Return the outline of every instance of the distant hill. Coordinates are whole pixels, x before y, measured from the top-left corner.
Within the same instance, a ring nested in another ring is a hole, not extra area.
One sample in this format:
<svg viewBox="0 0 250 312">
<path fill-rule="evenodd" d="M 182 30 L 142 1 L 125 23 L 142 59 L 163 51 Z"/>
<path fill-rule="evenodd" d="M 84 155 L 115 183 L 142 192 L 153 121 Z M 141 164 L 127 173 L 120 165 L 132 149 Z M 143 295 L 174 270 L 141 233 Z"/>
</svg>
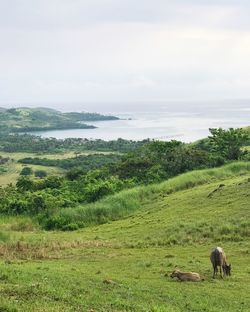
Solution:
<svg viewBox="0 0 250 312">
<path fill-rule="evenodd" d="M 119 119 L 119 117 L 102 115 L 97 113 L 89 113 L 85 112 L 79 113 L 75 112 L 65 113 L 52 109 L 43 107 L 33 108 L 22 107 L 20 108 L 12 108 L 10 109 L 0 108 L 0 132 L 19 132 L 40 131 L 49 130 L 72 129 L 84 129 L 95 128 L 95 126 L 83 123 L 86 121 L 89 122 L 93 121 L 114 120 Z"/>
</svg>

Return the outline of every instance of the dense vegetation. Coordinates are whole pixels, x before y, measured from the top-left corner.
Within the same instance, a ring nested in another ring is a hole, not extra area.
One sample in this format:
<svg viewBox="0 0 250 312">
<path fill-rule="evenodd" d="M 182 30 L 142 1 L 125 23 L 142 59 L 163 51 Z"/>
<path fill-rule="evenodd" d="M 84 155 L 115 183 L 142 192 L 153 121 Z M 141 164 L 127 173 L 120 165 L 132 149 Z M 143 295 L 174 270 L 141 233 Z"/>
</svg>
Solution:
<svg viewBox="0 0 250 312">
<path fill-rule="evenodd" d="M 31 164 L 45 166 L 54 166 L 69 170 L 70 169 L 74 169 L 75 172 L 79 170 L 79 174 L 84 174 L 91 170 L 100 168 L 108 165 L 112 165 L 118 162 L 122 157 L 118 154 L 91 154 L 89 155 L 82 155 L 74 157 L 62 159 L 53 159 L 34 157 L 27 157 L 19 160 L 20 163 L 25 164 Z"/>
<path fill-rule="evenodd" d="M 135 149 L 122 155 L 116 154 L 104 154 L 82 155 L 66 159 L 49 159 L 38 157 L 20 159 L 21 163 L 28 165 L 57 166 L 68 170 L 64 177 L 42 175 L 42 169 L 35 173 L 36 179 L 30 177 L 31 171 L 25 167 L 15 186 L 11 185 L 0 190 L 0 212 L 4 214 L 27 214 L 37 217 L 40 223 L 47 229 L 61 228 L 65 230 L 84 226 L 89 223 L 88 218 L 96 217 L 96 222 L 103 222 L 110 219 L 110 210 L 113 220 L 114 214 L 121 217 L 125 206 L 125 211 L 131 209 L 127 207 L 131 200 L 137 206 L 133 201 L 133 196 L 123 199 L 120 204 L 115 200 L 116 208 L 112 209 L 112 204 L 108 202 L 109 211 L 102 207 L 86 206 L 90 203 L 98 201 L 102 198 L 132 187 L 160 182 L 189 171 L 220 166 L 230 161 L 248 159 L 249 152 L 241 147 L 249 143 L 248 133 L 241 129 L 231 129 L 227 130 L 217 129 L 211 129 L 211 135 L 205 142 L 198 142 L 194 144 L 187 144 L 177 141 L 164 142 L 158 141 L 145 142 Z M 127 147 L 127 141 L 119 141 Z M 83 205 L 83 209 L 78 210 L 79 205 Z M 77 211 L 81 212 L 79 217 Z M 73 217 L 77 213 L 77 218 Z M 61 217 L 63 211 L 64 217 Z"/>
<path fill-rule="evenodd" d="M 68 138 L 63 140 L 59 140 L 54 138 L 42 138 L 38 136 L 27 134 L 19 134 L 7 135 L 0 132 L 0 151 L 9 152 L 21 152 L 44 153 L 62 153 L 68 150 L 77 152 L 86 151 L 104 151 L 127 152 L 132 151 L 145 144 L 149 142 L 149 140 L 138 141 L 134 141 L 121 139 L 106 141 L 99 139 L 95 140 L 91 140 L 78 138 Z"/>
<path fill-rule="evenodd" d="M 94 126 L 81 123 L 85 121 L 110 120 L 119 119 L 113 116 L 106 116 L 95 113 L 62 113 L 58 111 L 52 109 L 46 108 L 17 108 L 5 109 L 1 108 L 0 111 L 0 132 L 8 133 L 9 132 L 20 132 L 39 131 L 61 129 L 78 129 L 95 128 Z"/>
</svg>

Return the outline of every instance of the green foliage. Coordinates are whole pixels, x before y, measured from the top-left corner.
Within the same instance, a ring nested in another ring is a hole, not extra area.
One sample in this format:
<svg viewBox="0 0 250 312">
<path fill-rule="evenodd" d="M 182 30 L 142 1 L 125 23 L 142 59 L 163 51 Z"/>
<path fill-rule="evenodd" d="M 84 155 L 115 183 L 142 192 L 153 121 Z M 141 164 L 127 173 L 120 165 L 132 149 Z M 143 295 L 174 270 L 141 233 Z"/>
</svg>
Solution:
<svg viewBox="0 0 250 312">
<path fill-rule="evenodd" d="M 36 158 L 28 157 L 19 160 L 18 162 L 24 164 L 29 164 L 47 166 L 54 166 L 69 170 L 73 168 L 76 169 L 81 170 L 82 175 L 83 174 L 91 170 L 100 168 L 101 167 L 114 164 L 118 162 L 121 158 L 121 156 L 116 154 L 93 154 L 89 155 L 82 155 L 74 157 L 62 159 L 54 159 L 42 158 L 34 157 Z M 72 174 L 68 173 L 69 177 Z"/>
<path fill-rule="evenodd" d="M 103 115 L 96 113 L 90 113 L 84 112 L 80 113 L 76 112 L 71 112 L 69 113 L 64 113 L 63 115 L 68 117 L 75 121 L 79 122 L 80 121 L 99 121 L 114 120 L 118 120 L 119 118 L 114 116 L 108 115 Z"/>
<path fill-rule="evenodd" d="M 117 163 L 111 171 L 116 174 L 121 178 L 134 178 L 139 183 L 150 183 L 166 179 L 190 170 L 204 168 L 212 166 L 212 163 L 207 152 L 177 141 L 164 142 L 158 141 L 154 141 L 145 145 L 139 149 L 123 157 L 123 160 L 119 163 Z"/>
<path fill-rule="evenodd" d="M 24 214 L 28 212 L 29 210 L 28 202 L 26 200 L 22 199 L 11 199 L 9 203 L 7 209 L 9 210 L 5 211 L 14 215 L 17 214 Z"/>
<path fill-rule="evenodd" d="M 232 160 L 238 160 L 243 154 L 241 147 L 245 145 L 249 139 L 249 137 L 245 130 L 240 128 L 239 129 L 235 129 L 231 128 L 227 130 L 225 130 L 221 128 L 215 129 L 217 128 L 212 128 L 210 129 L 209 129 L 212 135 L 210 136 L 209 137 L 209 143 L 212 149 L 212 151 L 225 158 L 225 159 Z"/>
<path fill-rule="evenodd" d="M 58 189 L 62 186 L 63 182 L 63 179 L 61 177 L 53 176 L 49 176 L 48 178 L 43 181 L 43 183 L 39 184 L 39 187 L 45 188 Z"/>
<path fill-rule="evenodd" d="M 0 175 L 7 172 L 7 171 L 6 167 L 2 166 L 0 166 Z"/>
<path fill-rule="evenodd" d="M 69 150 L 78 152 L 85 151 L 104 151 L 127 152 L 132 151 L 138 148 L 149 142 L 149 140 L 135 141 L 120 139 L 110 141 L 106 141 L 99 139 L 95 140 L 91 140 L 78 138 L 69 138 L 62 140 L 58 140 L 54 138 L 42 138 L 38 136 L 27 134 L 4 134 L 0 132 L 0 150 L 7 152 L 23 152 L 46 153 L 55 153 L 64 152 L 65 150 Z"/>
<path fill-rule="evenodd" d="M 28 176 L 32 174 L 33 172 L 32 168 L 28 167 L 25 167 L 21 170 L 20 175 L 24 176 Z"/>
<path fill-rule="evenodd" d="M 41 178 L 45 178 L 47 176 L 47 172 L 43 170 L 36 170 L 34 173 L 35 177 Z"/>
<path fill-rule="evenodd" d="M 34 186 L 34 184 L 32 180 L 31 179 L 24 176 L 20 176 L 20 177 L 17 181 L 16 186 L 19 191 L 28 191 L 33 190 Z"/>
<path fill-rule="evenodd" d="M 119 191 L 123 188 L 123 182 L 116 177 L 112 176 L 111 178 L 105 179 L 92 180 L 91 182 L 85 182 L 87 186 L 84 192 L 85 194 L 85 198 L 87 202 L 94 202 L 105 196 L 112 194 Z"/>
<path fill-rule="evenodd" d="M 30 212 L 36 214 L 37 214 L 44 211 L 47 207 L 45 200 L 41 195 L 34 195 L 31 199 L 31 207 Z"/>
</svg>

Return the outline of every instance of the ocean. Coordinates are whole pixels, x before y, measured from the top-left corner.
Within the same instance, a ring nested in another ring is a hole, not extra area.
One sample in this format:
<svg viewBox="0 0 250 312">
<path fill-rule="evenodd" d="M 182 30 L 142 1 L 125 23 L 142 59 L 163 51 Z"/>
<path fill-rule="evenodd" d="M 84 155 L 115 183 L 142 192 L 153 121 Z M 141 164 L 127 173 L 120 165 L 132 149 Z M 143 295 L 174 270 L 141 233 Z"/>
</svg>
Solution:
<svg viewBox="0 0 250 312">
<path fill-rule="evenodd" d="M 119 138 L 134 140 L 152 139 L 167 140 L 175 139 L 185 142 L 191 142 L 206 137 L 209 133 L 209 128 L 214 128 L 221 127 L 226 129 L 232 127 L 242 127 L 250 125 L 250 100 L 224 100 L 226 101 L 208 102 L 203 101 L 189 102 L 179 101 L 157 102 L 113 103 L 94 103 L 84 104 L 78 103 L 53 105 L 53 108 L 63 111 L 83 111 L 96 112 L 104 114 L 111 114 L 119 117 L 120 120 L 109 121 L 89 122 L 88 123 L 96 126 L 96 129 L 84 129 L 58 130 L 38 132 L 33 133 L 45 137 L 52 137 L 60 139 L 68 138 L 72 137 L 77 138 L 81 138 L 111 140 Z"/>
</svg>

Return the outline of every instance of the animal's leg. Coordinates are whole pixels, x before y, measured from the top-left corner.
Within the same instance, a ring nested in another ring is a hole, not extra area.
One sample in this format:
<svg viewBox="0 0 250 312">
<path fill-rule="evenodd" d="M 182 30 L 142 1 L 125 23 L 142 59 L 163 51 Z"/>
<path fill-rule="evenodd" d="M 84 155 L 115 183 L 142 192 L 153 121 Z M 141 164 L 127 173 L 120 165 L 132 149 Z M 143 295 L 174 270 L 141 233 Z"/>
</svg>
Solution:
<svg viewBox="0 0 250 312">
<path fill-rule="evenodd" d="M 216 270 L 217 269 L 216 266 L 213 266 L 213 278 L 215 278 Z"/>
<path fill-rule="evenodd" d="M 220 274 L 221 278 L 223 278 L 222 271 L 223 273 L 223 269 L 221 265 L 220 267 Z"/>
</svg>

